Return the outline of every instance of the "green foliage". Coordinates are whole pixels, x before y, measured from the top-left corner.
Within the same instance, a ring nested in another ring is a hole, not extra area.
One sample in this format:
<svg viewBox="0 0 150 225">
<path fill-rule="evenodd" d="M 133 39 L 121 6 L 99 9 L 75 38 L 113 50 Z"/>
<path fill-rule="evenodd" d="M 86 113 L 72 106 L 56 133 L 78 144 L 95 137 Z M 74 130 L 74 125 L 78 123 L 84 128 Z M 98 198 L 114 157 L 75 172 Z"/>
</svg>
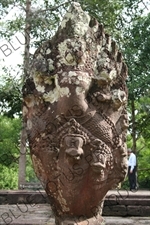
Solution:
<svg viewBox="0 0 150 225">
<path fill-rule="evenodd" d="M 16 166 L 5 166 L 1 164 L 0 165 L 0 172 L 1 170 L 0 177 L 0 189 L 17 189 L 18 183 L 18 167 Z"/>
<path fill-rule="evenodd" d="M 148 16 L 141 17 L 136 20 L 133 25 L 132 29 L 130 31 L 130 35 L 126 41 L 126 47 L 125 52 L 126 60 L 129 70 L 128 87 L 129 85 L 129 100 L 134 94 L 134 98 L 137 99 L 146 94 L 147 96 L 147 91 L 149 90 L 150 84 L 150 66 L 149 62 L 150 58 L 150 49 L 149 45 L 150 39 L 150 14 L 148 14 Z"/>
<path fill-rule="evenodd" d="M 21 122 L 20 119 L 16 118 L 10 118 L 2 116 L 0 116 L 0 172 L 1 170 L 0 177 L 0 189 L 12 189 L 17 188 L 18 172 L 18 168 L 19 150 L 19 142 L 21 126 Z"/>
<path fill-rule="evenodd" d="M 137 161 L 137 181 L 140 189 L 150 189 L 150 154 L 149 147 L 150 149 L 150 139 L 148 140 L 144 140 L 146 139 L 141 136 L 140 136 L 137 141 L 137 147 L 136 151 Z M 124 182 L 123 181 L 122 188 L 124 189 L 129 188 L 129 184 L 127 176 Z M 132 148 L 132 138 L 129 134 L 127 138 L 128 148 Z"/>
<path fill-rule="evenodd" d="M 0 36 L 10 40 L 12 36 L 16 34 L 17 31 L 24 33 L 26 32 L 25 27 L 27 23 L 30 30 L 30 33 L 29 33 L 31 41 L 30 45 L 36 47 L 43 41 L 52 36 L 58 27 L 60 20 L 65 12 L 66 12 L 68 5 L 70 1 L 68 1 L 64 2 L 63 0 L 55 1 L 49 1 L 45 0 L 39 1 L 32 1 L 31 8 L 30 8 L 27 16 L 26 12 L 26 7 L 27 1 L 21 1 L 18 0 L 18 4 L 14 4 L 14 1 L 8 1 L 6 6 L 4 7 L 4 3 L 2 5 L 3 9 L 10 8 L 14 8 L 17 13 L 9 20 L 5 20 L 4 18 L 5 23 L 1 23 Z M 5 18 L 5 16 L 2 17 Z"/>
<path fill-rule="evenodd" d="M 36 176 L 34 171 L 32 162 L 30 154 L 28 152 L 26 160 L 26 181 L 29 182 L 39 182 L 37 177 Z"/>
<path fill-rule="evenodd" d="M 20 79 L 14 79 L 9 73 L 7 69 L 6 70 L 5 68 L 4 73 L 8 75 L 4 75 L 1 77 L 0 84 L 0 110 L 2 115 L 5 115 L 12 118 L 13 117 L 17 115 L 20 116 L 21 114 L 21 95 L 22 97 L 21 90 L 21 83 Z"/>
<path fill-rule="evenodd" d="M 137 155 L 137 171 L 139 187 L 142 188 L 150 188 L 150 163 L 149 165 L 150 159 L 150 153 L 149 148 L 150 140 L 149 143 L 142 137 L 140 137 L 137 142 L 137 150 L 138 148 Z"/>
<path fill-rule="evenodd" d="M 18 166 L 20 154 L 20 140 L 21 124 L 21 120 L 18 118 L 9 118 L 5 116 L 0 116 L 0 172 L 1 170 L 0 177 L 0 189 L 17 189 L 18 185 Z M 32 165 L 31 158 L 28 151 L 27 157 L 26 176 L 26 181 L 33 182 L 33 181 L 37 181 Z"/>
<path fill-rule="evenodd" d="M 3 153 L 8 154 L 10 153 L 14 155 L 18 155 L 18 149 L 17 149 L 19 146 L 19 142 L 21 127 L 21 122 L 19 118 L 10 118 L 2 116 L 0 116 L 0 151 L 1 157 Z"/>
<path fill-rule="evenodd" d="M 114 35 L 118 34 L 119 28 L 120 30 L 121 20 L 120 15 L 122 15 L 124 7 L 124 2 L 120 0 L 100 0 L 102 1 L 96 0 L 85 0 L 80 2 L 84 10 L 88 11 L 90 15 L 91 15 L 96 18 L 99 22 L 104 24 L 105 29 L 110 33 Z"/>
<path fill-rule="evenodd" d="M 150 162 L 149 164 L 150 160 L 150 155 L 149 148 L 145 148 L 145 149 L 140 151 L 138 154 L 138 181 L 141 189 L 142 188 L 149 188 L 150 186 Z"/>
<path fill-rule="evenodd" d="M 150 107 L 150 94 L 149 90 L 150 86 L 150 63 L 149 65 L 150 57 L 150 53 L 148 44 L 150 40 L 150 14 L 142 16 L 138 15 L 129 28 L 129 31 L 125 33 L 125 38 L 124 45 L 125 43 L 124 52 L 129 71 L 128 82 L 127 82 L 129 93 L 128 109 L 129 115 L 129 127 L 128 131 L 129 131 L 131 135 L 130 141 L 128 142 L 132 149 L 138 153 L 142 147 L 142 152 L 147 151 L 150 135 L 149 129 L 150 113 L 149 109 Z M 145 170 L 139 174 L 139 178 L 140 182 L 142 182 L 147 179 L 144 175 L 149 168 L 147 164 L 143 162 L 145 166 Z M 141 155 L 139 155 L 139 163 L 141 159 Z M 143 176 L 143 181 L 141 180 Z"/>
</svg>

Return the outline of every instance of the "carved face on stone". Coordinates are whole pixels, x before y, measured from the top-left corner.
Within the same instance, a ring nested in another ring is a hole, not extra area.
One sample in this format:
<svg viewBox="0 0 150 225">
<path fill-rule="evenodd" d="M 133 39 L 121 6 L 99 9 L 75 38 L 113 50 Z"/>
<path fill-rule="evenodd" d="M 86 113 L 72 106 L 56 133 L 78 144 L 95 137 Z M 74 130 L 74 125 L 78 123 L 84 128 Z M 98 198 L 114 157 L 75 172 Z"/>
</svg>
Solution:
<svg viewBox="0 0 150 225">
<path fill-rule="evenodd" d="M 111 40 L 110 36 L 104 32 L 102 25 L 82 11 L 81 6 L 77 3 L 73 3 L 70 9 L 64 18 L 55 36 L 46 42 L 35 52 L 30 76 L 27 80 L 24 89 L 24 104 L 23 113 L 26 123 L 32 158 L 37 176 L 41 181 L 53 205 L 53 209 L 58 217 L 65 218 L 70 215 L 77 216 L 82 214 L 88 217 L 92 217 L 91 209 L 96 206 L 100 205 L 100 203 L 109 189 L 124 179 L 127 167 L 126 162 L 126 145 L 127 115 L 126 111 L 127 93 L 125 80 L 127 75 L 127 69 L 120 52 L 117 49 L 115 42 Z M 79 192 L 83 199 L 79 199 Z"/>
</svg>

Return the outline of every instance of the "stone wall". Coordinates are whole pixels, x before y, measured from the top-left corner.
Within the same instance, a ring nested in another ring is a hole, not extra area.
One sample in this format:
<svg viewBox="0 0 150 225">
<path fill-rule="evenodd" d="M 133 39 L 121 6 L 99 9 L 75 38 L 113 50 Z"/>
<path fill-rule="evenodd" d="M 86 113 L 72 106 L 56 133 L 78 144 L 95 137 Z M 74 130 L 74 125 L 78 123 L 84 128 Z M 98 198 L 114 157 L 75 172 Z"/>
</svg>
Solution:
<svg viewBox="0 0 150 225">
<path fill-rule="evenodd" d="M 103 216 L 142 216 L 140 217 L 149 216 L 150 214 L 150 192 L 148 191 L 140 191 L 135 193 L 124 191 L 109 191 L 105 199 L 103 211 Z M 44 204 L 42 205 L 49 203 L 49 200 L 44 190 L 39 190 L 37 191 L 0 191 L 0 205 L 4 205 L 9 204 L 9 205 L 20 204 L 30 204 L 28 205 L 35 204 Z"/>
</svg>

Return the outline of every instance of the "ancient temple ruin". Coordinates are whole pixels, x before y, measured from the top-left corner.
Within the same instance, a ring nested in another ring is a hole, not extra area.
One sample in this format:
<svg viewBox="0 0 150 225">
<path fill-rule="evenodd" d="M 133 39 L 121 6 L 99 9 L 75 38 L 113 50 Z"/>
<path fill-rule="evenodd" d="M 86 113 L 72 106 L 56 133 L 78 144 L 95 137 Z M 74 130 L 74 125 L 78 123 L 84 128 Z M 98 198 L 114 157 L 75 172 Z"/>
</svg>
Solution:
<svg viewBox="0 0 150 225">
<path fill-rule="evenodd" d="M 103 205 L 103 201 L 107 191 L 117 186 L 119 182 L 123 181 L 126 174 L 127 166 L 126 134 L 128 125 L 127 113 L 126 109 L 127 101 L 127 90 L 125 81 L 127 76 L 127 68 L 115 43 L 108 34 L 104 32 L 104 27 L 82 10 L 79 4 L 74 2 L 64 17 L 61 24 L 53 38 L 43 43 L 35 52 L 31 70 L 30 76 L 26 81 L 23 92 L 24 98 L 23 114 L 27 127 L 28 138 L 30 146 L 32 160 L 36 174 L 48 194 L 55 217 L 57 225 L 71 225 L 75 224 L 82 225 L 86 224 L 95 225 L 101 225 L 103 220 L 101 216 Z"/>
</svg>

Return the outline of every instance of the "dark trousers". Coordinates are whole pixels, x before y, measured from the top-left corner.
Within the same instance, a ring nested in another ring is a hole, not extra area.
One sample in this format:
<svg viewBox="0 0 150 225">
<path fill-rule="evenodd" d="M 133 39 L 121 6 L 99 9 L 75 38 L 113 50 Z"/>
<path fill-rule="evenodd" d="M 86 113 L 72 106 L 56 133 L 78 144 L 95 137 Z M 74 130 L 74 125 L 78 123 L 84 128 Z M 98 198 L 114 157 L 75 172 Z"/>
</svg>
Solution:
<svg viewBox="0 0 150 225">
<path fill-rule="evenodd" d="M 129 165 L 128 170 L 128 178 L 130 187 L 130 191 L 132 189 L 136 189 L 137 185 L 136 171 L 136 167 L 135 166 L 132 173 L 130 173 L 130 168 L 131 168 Z"/>
</svg>

